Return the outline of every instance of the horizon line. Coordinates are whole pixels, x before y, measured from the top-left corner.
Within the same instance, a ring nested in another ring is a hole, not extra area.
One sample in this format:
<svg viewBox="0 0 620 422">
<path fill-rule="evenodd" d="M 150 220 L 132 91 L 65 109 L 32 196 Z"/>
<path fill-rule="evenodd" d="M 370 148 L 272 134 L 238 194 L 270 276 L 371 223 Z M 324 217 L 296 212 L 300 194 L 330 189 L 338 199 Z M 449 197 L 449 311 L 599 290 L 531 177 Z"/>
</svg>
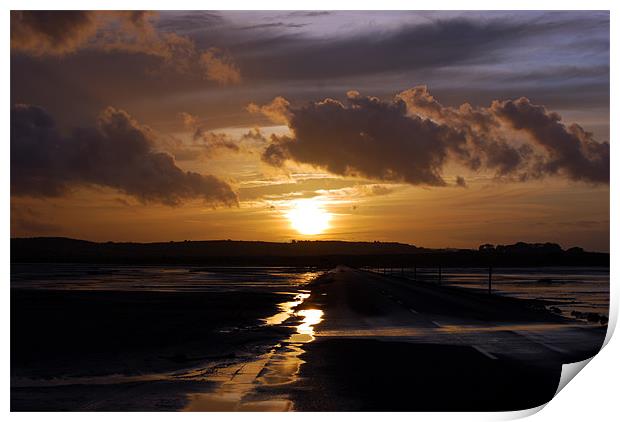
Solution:
<svg viewBox="0 0 620 422">
<path fill-rule="evenodd" d="M 574 248 L 580 248 L 585 252 L 610 254 L 610 251 L 591 250 L 587 250 L 579 246 L 564 247 L 561 243 L 548 241 L 532 242 L 523 241 L 519 240 L 512 243 L 497 243 L 483 242 L 477 247 L 431 247 L 419 246 L 415 244 L 397 241 L 365 240 L 349 240 L 327 239 L 291 239 L 287 241 L 249 240 L 231 239 L 212 239 L 190 240 L 189 239 L 179 240 L 145 241 L 124 241 L 112 240 L 100 241 L 68 237 L 66 236 L 30 236 L 26 237 L 20 236 L 11 236 L 9 240 L 24 239 L 61 239 L 86 242 L 100 244 L 106 244 L 115 243 L 120 244 L 124 243 L 137 244 L 155 244 L 178 243 L 201 242 L 236 242 L 259 243 L 284 244 L 293 244 L 299 242 L 316 242 L 363 243 L 395 244 L 412 247 L 420 249 L 437 250 L 463 250 L 478 251 L 481 246 L 489 244 L 493 246 L 508 246 L 515 245 L 519 243 L 531 244 L 552 244 L 557 245 L 564 251 Z"/>
</svg>

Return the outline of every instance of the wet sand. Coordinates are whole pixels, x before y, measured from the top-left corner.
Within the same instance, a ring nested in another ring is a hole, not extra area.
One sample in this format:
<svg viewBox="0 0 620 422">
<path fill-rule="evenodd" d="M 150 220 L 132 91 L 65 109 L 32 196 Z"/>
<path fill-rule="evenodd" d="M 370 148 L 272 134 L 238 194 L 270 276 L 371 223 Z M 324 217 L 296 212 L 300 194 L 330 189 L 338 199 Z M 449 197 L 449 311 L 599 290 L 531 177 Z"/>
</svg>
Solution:
<svg viewBox="0 0 620 422">
<path fill-rule="evenodd" d="M 218 384 L 208 376 L 221 368 L 250 360 L 268 351 L 274 344 L 295 331 L 286 325 L 265 325 L 264 317 L 273 315 L 279 303 L 290 300 L 295 296 L 265 292 L 170 292 L 31 290 L 11 289 L 11 410 L 179 410 L 188 404 L 188 393 L 206 391 Z"/>
<path fill-rule="evenodd" d="M 270 314 L 286 296 L 272 293 L 252 292 L 130 292 L 105 291 L 13 290 L 11 294 L 11 357 L 13 377 L 30 376 L 46 378 L 62 376 L 97 376 L 113 374 L 129 375 L 173 370 L 190 366 L 196 361 L 214 358 L 230 357 L 243 345 L 250 345 L 282 337 L 289 330 L 276 327 L 263 327 L 260 319 Z"/>
</svg>

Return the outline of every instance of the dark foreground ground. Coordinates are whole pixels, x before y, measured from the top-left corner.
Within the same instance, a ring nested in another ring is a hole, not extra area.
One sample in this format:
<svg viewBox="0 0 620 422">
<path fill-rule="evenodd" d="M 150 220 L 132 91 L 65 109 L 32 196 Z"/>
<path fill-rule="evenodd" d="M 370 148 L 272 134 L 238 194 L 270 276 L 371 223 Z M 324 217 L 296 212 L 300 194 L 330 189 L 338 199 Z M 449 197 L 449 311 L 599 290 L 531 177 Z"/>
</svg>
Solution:
<svg viewBox="0 0 620 422">
<path fill-rule="evenodd" d="M 288 327 L 264 327 L 259 319 L 275 314 L 276 304 L 286 300 L 284 296 L 267 292 L 176 292 L 25 290 L 11 289 L 11 410 L 175 410 L 184 407 L 187 393 L 209 389 L 211 384 L 202 378 L 151 375 L 173 372 L 195 367 L 205 368 L 213 364 L 224 365 L 253 357 L 263 352 L 290 332 Z M 106 376 L 125 377 L 119 382 L 105 380 Z M 81 381 L 66 383 L 67 378 Z"/>
<path fill-rule="evenodd" d="M 283 337 L 282 329 L 258 326 L 258 319 L 274 313 L 277 303 L 284 299 L 281 295 L 258 292 L 172 292 L 13 290 L 11 294 L 11 356 L 12 376 L 40 377 L 45 378 L 64 376 L 98 376 L 118 373 L 127 375 L 179 369 L 201 359 L 233 357 L 239 346 L 257 344 Z"/>
<path fill-rule="evenodd" d="M 301 317 L 291 319 L 281 327 L 262 327 L 259 319 L 271 315 L 283 296 L 265 292 L 100 292 L 12 290 L 11 295 L 11 410 L 179 410 L 184 408 L 206 410 L 292 409 L 296 410 L 405 411 L 518 410 L 537 406 L 551 400 L 557 388 L 562 364 L 582 360 L 599 352 L 607 327 L 596 327 L 548 313 L 539 303 L 479 294 L 340 267 L 317 279 L 311 286 L 312 294 L 298 309 L 322 310 L 322 321 L 309 328 L 314 337 L 298 341 L 289 335 L 303 326 Z M 62 382 L 77 376 L 82 381 Z M 223 376 L 213 377 L 219 367 Z"/>
<path fill-rule="evenodd" d="M 545 403 L 553 397 L 559 381 L 560 371 L 558 366 L 530 365 L 514 360 L 491 360 L 470 347 L 454 345 L 437 345 L 360 339 L 320 341 L 307 346 L 306 363 L 302 368 L 300 388 L 295 390 L 293 400 L 298 410 L 317 411 L 321 410 L 388 411 L 496 411 L 526 409 Z"/>
</svg>

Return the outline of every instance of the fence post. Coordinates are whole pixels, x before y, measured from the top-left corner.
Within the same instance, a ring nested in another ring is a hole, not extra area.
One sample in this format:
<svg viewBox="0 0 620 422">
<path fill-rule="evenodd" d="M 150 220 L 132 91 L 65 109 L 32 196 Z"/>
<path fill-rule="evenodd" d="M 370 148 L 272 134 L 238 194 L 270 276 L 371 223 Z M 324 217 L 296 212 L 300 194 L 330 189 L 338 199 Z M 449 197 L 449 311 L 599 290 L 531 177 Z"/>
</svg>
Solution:
<svg viewBox="0 0 620 422">
<path fill-rule="evenodd" d="M 418 282 L 417 281 L 417 265 L 414 265 L 414 281 Z"/>
<path fill-rule="evenodd" d="M 442 273 L 441 264 L 439 264 L 438 269 L 438 277 L 439 285 L 441 285 L 442 279 Z"/>
<path fill-rule="evenodd" d="M 492 292 L 492 266 L 490 265 L 489 264 L 488 282 L 488 294 L 491 294 Z"/>
</svg>

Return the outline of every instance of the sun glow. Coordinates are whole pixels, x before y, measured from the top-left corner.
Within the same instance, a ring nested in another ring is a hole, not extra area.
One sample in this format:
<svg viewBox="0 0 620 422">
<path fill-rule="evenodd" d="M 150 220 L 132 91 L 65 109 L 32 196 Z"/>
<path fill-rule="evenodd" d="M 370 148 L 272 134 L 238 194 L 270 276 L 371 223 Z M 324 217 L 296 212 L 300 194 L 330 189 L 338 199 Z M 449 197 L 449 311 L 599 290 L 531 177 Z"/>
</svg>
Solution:
<svg viewBox="0 0 620 422">
<path fill-rule="evenodd" d="M 298 200 L 294 202 L 293 206 L 286 215 L 290 222 L 292 227 L 302 235 L 315 235 L 320 234 L 329 228 L 329 223 L 331 219 L 332 215 L 323 209 L 320 203 L 315 200 Z"/>
</svg>

